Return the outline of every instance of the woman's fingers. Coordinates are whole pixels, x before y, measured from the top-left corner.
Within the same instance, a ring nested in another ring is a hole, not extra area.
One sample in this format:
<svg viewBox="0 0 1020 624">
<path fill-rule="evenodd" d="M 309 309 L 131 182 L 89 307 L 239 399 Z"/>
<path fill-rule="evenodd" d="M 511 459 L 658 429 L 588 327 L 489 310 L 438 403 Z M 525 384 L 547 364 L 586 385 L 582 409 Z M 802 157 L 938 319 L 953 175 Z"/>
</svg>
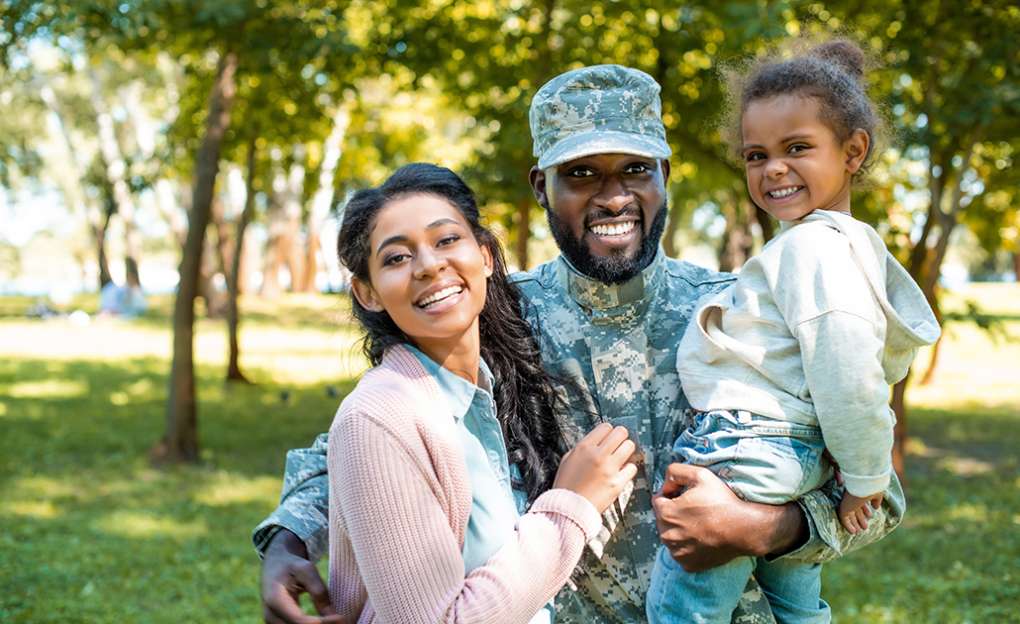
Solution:
<svg viewBox="0 0 1020 624">
<path fill-rule="evenodd" d="M 612 453 L 611 455 L 615 462 L 617 467 L 622 467 L 627 461 L 633 461 L 633 457 L 636 453 L 636 444 L 629 438 L 623 441 Z"/>
<path fill-rule="evenodd" d="M 625 427 L 619 426 L 615 426 L 609 433 L 599 444 L 600 448 L 606 449 L 610 453 L 615 452 L 618 447 L 629 438 L 629 432 Z"/>
<path fill-rule="evenodd" d="M 600 423 L 587 434 L 577 443 L 577 447 L 584 445 L 600 446 L 604 439 L 612 433 L 613 427 L 608 423 L 602 422 L 604 423 Z"/>
</svg>

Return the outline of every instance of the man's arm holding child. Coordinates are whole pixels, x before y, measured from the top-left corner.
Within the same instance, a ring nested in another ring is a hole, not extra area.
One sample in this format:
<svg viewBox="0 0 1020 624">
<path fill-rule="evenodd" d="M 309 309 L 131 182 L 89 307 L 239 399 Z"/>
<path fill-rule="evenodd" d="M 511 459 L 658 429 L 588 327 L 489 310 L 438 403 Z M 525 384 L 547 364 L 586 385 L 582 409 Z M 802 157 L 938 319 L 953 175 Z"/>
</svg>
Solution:
<svg viewBox="0 0 1020 624">
<path fill-rule="evenodd" d="M 328 545 L 328 493 L 327 462 L 328 434 L 318 435 L 312 447 L 288 451 L 280 505 L 253 532 L 252 539 L 256 550 L 263 559 L 261 581 L 264 621 L 273 624 L 291 624 L 321 622 L 343 622 L 330 605 L 327 588 L 314 564 L 325 552 Z M 303 614 L 299 605 L 299 595 L 308 592 L 319 614 L 327 617 L 317 618 Z"/>
</svg>

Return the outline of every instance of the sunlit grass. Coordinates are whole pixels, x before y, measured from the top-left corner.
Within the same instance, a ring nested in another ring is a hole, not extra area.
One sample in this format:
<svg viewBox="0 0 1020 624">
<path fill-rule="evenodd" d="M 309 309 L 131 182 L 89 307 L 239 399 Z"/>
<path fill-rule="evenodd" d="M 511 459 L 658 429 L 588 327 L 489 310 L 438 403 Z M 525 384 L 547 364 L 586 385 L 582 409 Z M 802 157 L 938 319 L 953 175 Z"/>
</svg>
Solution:
<svg viewBox="0 0 1020 624">
<path fill-rule="evenodd" d="M 339 399 L 364 367 L 342 297 L 292 296 L 273 302 L 249 298 L 242 303 L 249 315 L 242 325 L 242 367 L 256 386 L 224 386 L 225 332 L 223 320 L 200 320 L 196 344 L 202 464 L 162 470 L 151 467 L 147 452 L 163 432 L 170 345 L 170 298 L 157 298 L 146 317 L 130 322 L 96 318 L 83 327 L 66 318 L 32 320 L 21 317 L 27 303 L 0 299 L 0 588 L 0 622 L 259 622 L 258 563 L 249 543 L 250 531 L 276 504 L 286 449 L 306 445 L 328 426 Z M 908 515 L 903 527 L 885 541 L 826 566 L 823 591 L 839 622 L 1019 622 L 1015 607 L 1020 601 L 1016 565 L 1020 555 L 1020 289 L 1016 285 L 977 286 L 950 297 L 948 310 L 961 309 L 965 299 L 978 300 L 1017 340 L 993 339 L 969 322 L 950 322 L 934 383 L 909 390 Z M 94 299 L 81 298 L 66 306 L 94 312 Z M 922 372 L 928 358 L 922 353 L 917 370 Z"/>
</svg>

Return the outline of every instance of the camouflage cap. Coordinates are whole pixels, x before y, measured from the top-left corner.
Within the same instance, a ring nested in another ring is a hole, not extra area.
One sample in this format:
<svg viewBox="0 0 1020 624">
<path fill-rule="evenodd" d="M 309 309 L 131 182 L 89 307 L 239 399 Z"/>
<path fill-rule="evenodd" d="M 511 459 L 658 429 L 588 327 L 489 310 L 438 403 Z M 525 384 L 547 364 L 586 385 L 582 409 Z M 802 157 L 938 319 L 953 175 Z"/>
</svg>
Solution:
<svg viewBox="0 0 1020 624">
<path fill-rule="evenodd" d="M 661 117 L 660 87 L 647 73 L 618 65 L 597 65 L 570 71 L 557 76 L 542 86 L 532 100 L 529 115 L 534 154 L 538 159 L 538 167 L 543 169 L 588 155 L 604 153 L 622 153 L 654 158 L 667 158 L 671 155 Z"/>
</svg>

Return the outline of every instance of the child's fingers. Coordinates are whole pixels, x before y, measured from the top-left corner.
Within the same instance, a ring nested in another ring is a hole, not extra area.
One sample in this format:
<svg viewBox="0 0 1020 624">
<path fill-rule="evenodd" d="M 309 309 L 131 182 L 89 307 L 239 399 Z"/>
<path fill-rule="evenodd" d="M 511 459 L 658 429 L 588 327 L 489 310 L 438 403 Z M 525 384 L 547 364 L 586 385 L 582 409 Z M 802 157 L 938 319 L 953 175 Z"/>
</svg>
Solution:
<svg viewBox="0 0 1020 624">
<path fill-rule="evenodd" d="M 845 528 L 852 534 L 856 534 L 859 532 L 859 528 L 857 527 L 855 514 L 852 512 L 846 514 L 843 518 L 843 523 Z"/>
<path fill-rule="evenodd" d="M 856 513 L 857 519 L 857 523 L 859 528 L 862 532 L 867 529 L 868 525 L 868 520 L 865 514 L 865 510 L 868 506 L 865 506 L 858 509 Z"/>
<path fill-rule="evenodd" d="M 860 509 L 866 519 L 871 518 L 873 513 L 870 505 L 865 503 Z"/>
</svg>

